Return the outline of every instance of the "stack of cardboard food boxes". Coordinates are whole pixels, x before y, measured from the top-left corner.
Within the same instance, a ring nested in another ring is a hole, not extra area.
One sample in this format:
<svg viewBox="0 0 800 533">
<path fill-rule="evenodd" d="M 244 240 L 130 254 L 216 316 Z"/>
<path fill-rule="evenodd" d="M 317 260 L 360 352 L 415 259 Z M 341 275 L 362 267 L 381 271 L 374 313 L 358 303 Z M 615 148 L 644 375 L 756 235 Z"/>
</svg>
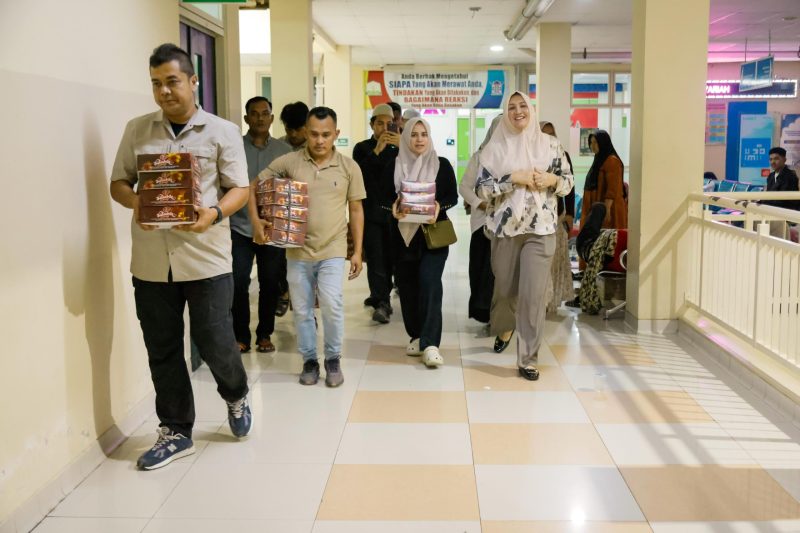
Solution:
<svg viewBox="0 0 800 533">
<path fill-rule="evenodd" d="M 185 224 L 192 224 L 197 220 L 198 208 L 202 206 L 199 179 L 200 170 L 197 159 L 189 153 L 166 153 L 164 154 L 141 154 L 137 156 L 139 208 L 139 223 L 164 228 Z"/>
<path fill-rule="evenodd" d="M 308 211 L 308 189 L 306 183 L 283 177 L 269 177 L 260 181 L 257 186 L 256 195 L 259 216 L 272 224 L 267 234 L 268 244 L 285 248 L 300 247 L 304 245 L 307 231 Z"/>
<path fill-rule="evenodd" d="M 435 182 L 422 182 L 402 181 L 399 198 L 400 202 L 398 207 L 398 211 L 406 215 L 400 222 L 417 223 L 428 223 L 436 215 L 436 205 L 435 201 L 436 191 L 436 186 Z"/>
</svg>

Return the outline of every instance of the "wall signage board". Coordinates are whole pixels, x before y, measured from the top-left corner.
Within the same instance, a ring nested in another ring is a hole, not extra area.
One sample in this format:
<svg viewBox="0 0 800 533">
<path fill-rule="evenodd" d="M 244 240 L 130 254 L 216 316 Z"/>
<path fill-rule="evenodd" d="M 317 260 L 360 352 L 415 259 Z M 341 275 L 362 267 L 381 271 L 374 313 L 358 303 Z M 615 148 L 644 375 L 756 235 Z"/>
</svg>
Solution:
<svg viewBox="0 0 800 533">
<path fill-rule="evenodd" d="M 744 91 L 740 87 L 740 82 L 728 80 L 711 80 L 706 82 L 706 97 L 709 99 L 760 99 L 783 98 L 797 98 L 797 80 L 775 80 L 771 86 Z"/>
<path fill-rule="evenodd" d="M 391 101 L 398 103 L 404 108 L 414 108 L 419 109 L 432 108 L 439 109 L 500 108 L 506 85 L 505 73 L 502 69 L 466 72 L 432 72 L 368 71 L 365 89 L 367 100 L 367 109 Z"/>
<path fill-rule="evenodd" d="M 336 147 L 349 147 L 350 144 L 349 137 L 343 137 L 341 136 L 336 139 L 335 144 Z"/>
<path fill-rule="evenodd" d="M 774 116 L 766 114 L 751 115 L 743 114 L 741 118 L 739 181 L 754 183 L 764 183 L 764 172 L 769 173 L 769 151 L 772 145 L 772 139 L 774 124 Z"/>
<path fill-rule="evenodd" d="M 774 56 L 768 56 L 757 60 L 743 63 L 740 68 L 740 78 L 739 91 L 744 92 L 771 86 L 773 82 L 774 60 Z"/>
<path fill-rule="evenodd" d="M 726 144 L 727 120 L 727 103 L 712 101 L 707 103 L 706 108 L 706 126 L 705 145 L 722 145 Z"/>
<path fill-rule="evenodd" d="M 782 116 L 781 127 L 781 133 L 780 146 L 784 148 L 787 152 L 787 165 L 793 168 L 800 164 L 800 114 L 787 114 Z"/>
</svg>

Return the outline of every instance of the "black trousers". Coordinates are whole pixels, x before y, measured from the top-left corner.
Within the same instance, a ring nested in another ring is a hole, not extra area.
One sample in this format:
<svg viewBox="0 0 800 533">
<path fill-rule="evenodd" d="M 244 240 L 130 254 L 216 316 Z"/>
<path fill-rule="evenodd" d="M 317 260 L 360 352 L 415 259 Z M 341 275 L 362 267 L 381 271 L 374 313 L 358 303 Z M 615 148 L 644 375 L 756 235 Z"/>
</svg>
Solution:
<svg viewBox="0 0 800 533">
<path fill-rule="evenodd" d="M 134 293 L 137 313 L 147 350 L 151 375 L 156 394 L 156 411 L 161 424 L 190 438 L 195 418 L 195 408 L 189 372 L 184 357 L 184 308 L 188 303 L 192 339 L 216 380 L 218 393 L 227 401 L 236 401 L 248 393 L 247 378 L 234 337 L 231 316 L 231 304 L 233 292 L 233 280 L 230 273 L 206 279 L 184 282 L 150 282 L 133 278 Z"/>
<path fill-rule="evenodd" d="M 483 323 L 489 323 L 491 306 L 494 284 L 494 277 L 491 265 L 491 241 L 484 235 L 483 228 L 479 228 L 472 235 L 470 243 L 469 262 L 469 269 L 470 295 L 468 309 L 468 317 Z"/>
<path fill-rule="evenodd" d="M 371 299 L 377 304 L 382 303 L 389 304 L 392 285 L 392 258 L 391 249 L 392 237 L 391 232 L 392 228 L 389 222 L 378 222 L 371 220 L 365 220 L 363 242 L 364 256 L 367 266 L 367 276 Z"/>
<path fill-rule="evenodd" d="M 428 346 L 440 346 L 442 331 L 442 308 L 443 290 L 442 279 L 444 267 L 449 253 L 449 247 L 434 250 L 422 249 L 418 259 L 403 258 L 396 263 L 396 276 L 401 304 L 404 324 L 407 334 L 413 339 L 420 338 L 420 349 L 424 350 Z M 412 241 L 412 246 L 417 243 Z"/>
<path fill-rule="evenodd" d="M 249 294 L 250 278 L 254 256 L 257 264 L 259 288 L 258 307 L 258 324 L 256 330 L 257 340 L 271 336 L 274 332 L 276 307 L 281 291 L 279 282 L 285 258 L 285 250 L 272 246 L 255 244 L 252 239 L 232 230 L 232 248 L 234 289 L 232 310 L 234 331 L 236 340 L 249 346 L 251 341 L 250 324 L 250 298 Z M 285 280 L 285 269 L 283 275 Z"/>
</svg>

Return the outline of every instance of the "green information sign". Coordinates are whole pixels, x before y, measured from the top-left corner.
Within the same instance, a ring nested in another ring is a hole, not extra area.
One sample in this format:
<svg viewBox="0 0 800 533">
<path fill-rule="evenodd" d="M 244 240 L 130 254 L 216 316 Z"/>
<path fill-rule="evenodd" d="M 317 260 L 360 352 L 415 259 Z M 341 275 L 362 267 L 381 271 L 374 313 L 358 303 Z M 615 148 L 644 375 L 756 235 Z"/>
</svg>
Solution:
<svg viewBox="0 0 800 533">
<path fill-rule="evenodd" d="M 335 145 L 338 147 L 349 147 L 349 138 L 347 137 L 338 137 L 336 140 Z"/>
</svg>

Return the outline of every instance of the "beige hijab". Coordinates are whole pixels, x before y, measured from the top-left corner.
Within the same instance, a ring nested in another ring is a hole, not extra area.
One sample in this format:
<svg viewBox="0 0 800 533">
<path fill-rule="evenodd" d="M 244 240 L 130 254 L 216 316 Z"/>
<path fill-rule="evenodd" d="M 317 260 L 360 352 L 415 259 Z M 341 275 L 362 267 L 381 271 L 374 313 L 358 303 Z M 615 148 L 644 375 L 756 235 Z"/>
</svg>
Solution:
<svg viewBox="0 0 800 533">
<path fill-rule="evenodd" d="M 535 110 L 527 95 L 519 91 L 514 91 L 503 101 L 503 119 L 480 154 L 479 158 L 480 166 L 487 169 L 496 179 L 519 170 L 547 170 L 552 162 L 550 146 L 550 136 L 541 132 Z M 535 202 L 539 208 L 545 201 L 542 193 L 516 187 L 511 196 L 511 206 L 513 215 L 517 218 L 521 217 L 528 202 Z M 512 124 L 508 106 L 513 95 L 520 95 L 528 106 L 529 114 L 529 122 L 524 130 L 519 131 Z"/>
<path fill-rule="evenodd" d="M 430 138 L 430 124 L 422 118 L 413 118 L 406 123 L 402 134 L 398 155 L 395 162 L 394 180 L 396 192 L 400 193 L 402 181 L 423 182 L 435 182 L 440 164 L 438 156 L 433 147 L 433 142 Z M 414 127 L 418 122 L 423 124 L 429 136 L 429 144 L 427 149 L 423 154 L 417 155 L 411 149 L 411 134 Z M 399 223 L 399 229 L 407 247 L 419 228 L 421 224 L 413 223 Z"/>
</svg>

